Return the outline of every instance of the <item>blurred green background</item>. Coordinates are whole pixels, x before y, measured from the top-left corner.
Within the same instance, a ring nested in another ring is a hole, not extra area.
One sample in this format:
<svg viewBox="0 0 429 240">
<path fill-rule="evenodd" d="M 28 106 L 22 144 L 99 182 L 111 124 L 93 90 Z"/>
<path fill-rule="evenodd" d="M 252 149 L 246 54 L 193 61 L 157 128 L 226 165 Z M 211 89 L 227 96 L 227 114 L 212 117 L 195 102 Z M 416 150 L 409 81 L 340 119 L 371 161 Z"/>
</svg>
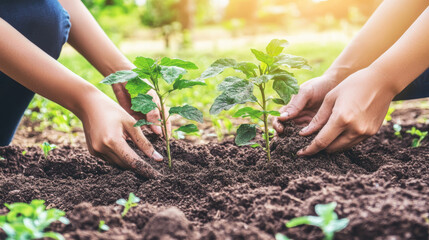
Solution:
<svg viewBox="0 0 429 240">
<path fill-rule="evenodd" d="M 313 67 L 312 71 L 302 70 L 295 73 L 301 83 L 322 74 L 340 53 L 346 44 L 365 22 L 382 0 L 268 0 L 92 0 L 82 0 L 111 39 L 131 61 L 137 56 L 160 58 L 164 56 L 184 59 L 195 62 L 201 69 L 190 73 L 190 78 L 195 78 L 216 59 L 226 57 L 235 58 L 241 60 L 254 61 L 249 48 L 263 49 L 272 38 L 282 38 L 290 41 L 291 45 L 286 52 L 307 58 Z M 31 103 L 25 115 L 31 120 L 38 123 L 38 131 L 48 127 L 67 132 L 80 127 L 80 122 L 72 113 L 52 102 L 37 96 Z M 204 111 L 206 119 L 211 120 L 216 125 L 219 119 L 224 119 L 227 113 L 214 117 L 208 116 L 208 110 L 215 97 L 219 94 L 215 88 L 222 78 L 207 80 L 207 87 L 199 87 L 176 94 L 170 97 L 172 105 L 181 105 L 188 102 Z M 70 47 L 66 45 L 59 61 L 74 72 L 95 85 L 109 96 L 115 98 L 110 87 L 99 83 L 103 78 L 88 62 Z M 274 109 L 279 106 L 270 106 Z"/>
</svg>

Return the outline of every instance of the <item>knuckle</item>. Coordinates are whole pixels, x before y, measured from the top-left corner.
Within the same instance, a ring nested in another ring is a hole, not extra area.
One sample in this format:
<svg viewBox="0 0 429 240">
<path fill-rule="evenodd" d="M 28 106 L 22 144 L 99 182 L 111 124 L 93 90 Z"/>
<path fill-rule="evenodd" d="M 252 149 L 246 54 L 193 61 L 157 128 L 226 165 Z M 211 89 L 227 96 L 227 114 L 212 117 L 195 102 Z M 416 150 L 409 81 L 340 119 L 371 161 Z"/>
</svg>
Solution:
<svg viewBox="0 0 429 240">
<path fill-rule="evenodd" d="M 107 136 L 103 138 L 102 143 L 105 146 L 109 147 L 113 147 L 115 145 L 116 141 L 114 137 L 112 136 Z"/>
<path fill-rule="evenodd" d="M 317 138 L 313 140 L 313 143 L 317 148 L 322 149 L 326 147 L 327 147 L 327 144 L 326 143 L 323 139 Z"/>
<path fill-rule="evenodd" d="M 97 154 L 103 151 L 103 147 L 102 144 L 94 143 L 92 147 L 93 150 L 91 151 L 94 152 L 90 154 L 93 154 L 95 156 L 99 155 Z"/>
</svg>

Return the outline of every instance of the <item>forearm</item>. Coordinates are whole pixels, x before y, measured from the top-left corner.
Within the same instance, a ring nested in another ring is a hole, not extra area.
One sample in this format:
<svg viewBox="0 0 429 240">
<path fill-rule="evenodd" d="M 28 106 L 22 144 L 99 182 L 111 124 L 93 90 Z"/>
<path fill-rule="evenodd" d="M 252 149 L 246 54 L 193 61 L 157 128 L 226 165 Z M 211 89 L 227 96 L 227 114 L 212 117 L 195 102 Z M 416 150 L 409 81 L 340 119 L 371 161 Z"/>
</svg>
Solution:
<svg viewBox="0 0 429 240">
<path fill-rule="evenodd" d="M 387 51 L 370 66 L 369 69 L 376 71 L 384 77 L 380 81 L 387 87 L 395 94 L 399 93 L 429 67 L 429 8 L 427 8 L 400 39 Z"/>
<path fill-rule="evenodd" d="M 0 17 L 0 70 L 7 75 L 27 88 L 39 94 L 56 102 L 70 110 L 80 117 L 79 115 L 83 113 L 84 100 L 86 96 L 100 93 L 96 88 L 70 71 L 48 55 L 27 39 Z"/>
<path fill-rule="evenodd" d="M 385 0 L 378 8 L 358 34 L 340 55 L 326 72 L 325 74 L 328 75 L 337 82 L 337 84 L 353 73 L 370 65 L 395 43 L 404 33 L 418 17 L 429 4 L 427 0 L 415 0 L 411 1 L 397 0 Z"/>
<path fill-rule="evenodd" d="M 111 41 L 104 32 L 80 0 L 59 0 L 63 7 L 67 10 L 71 17 L 72 26 L 68 42 L 90 62 L 99 72 L 105 76 L 120 70 L 129 70 L 135 68 L 135 67 L 117 48 Z"/>
</svg>

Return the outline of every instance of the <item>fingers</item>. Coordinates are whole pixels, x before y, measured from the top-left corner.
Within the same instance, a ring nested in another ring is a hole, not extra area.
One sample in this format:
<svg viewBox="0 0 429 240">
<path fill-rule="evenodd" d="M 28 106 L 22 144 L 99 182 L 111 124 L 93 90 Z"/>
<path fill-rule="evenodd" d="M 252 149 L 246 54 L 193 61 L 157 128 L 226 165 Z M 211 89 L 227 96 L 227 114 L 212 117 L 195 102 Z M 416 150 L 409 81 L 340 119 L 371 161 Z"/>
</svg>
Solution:
<svg viewBox="0 0 429 240">
<path fill-rule="evenodd" d="M 154 149 L 152 145 L 143 134 L 140 128 L 135 127 L 131 124 L 125 126 L 126 129 L 125 129 L 128 134 L 131 138 L 133 142 L 137 145 L 140 150 L 144 152 L 147 156 L 155 160 L 156 161 L 161 161 L 163 160 L 163 156 Z"/>
<path fill-rule="evenodd" d="M 348 133 L 342 135 L 332 142 L 326 149 L 327 153 L 332 153 L 349 149 L 368 138 L 367 136 L 359 136 L 355 134 Z"/>
<path fill-rule="evenodd" d="M 309 95 L 307 90 L 303 90 L 297 95 L 293 96 L 293 97 L 288 105 L 284 106 L 280 111 L 282 113 L 280 117 L 278 117 L 280 121 L 284 121 L 295 118 L 303 110 L 307 103 L 309 99 Z"/>
<path fill-rule="evenodd" d="M 161 124 L 160 119 L 161 119 L 159 110 L 157 109 L 155 109 L 148 113 L 146 116 L 147 121 L 148 121 L 155 124 L 150 126 L 151 129 L 155 134 L 162 135 L 162 128 L 158 125 Z"/>
<path fill-rule="evenodd" d="M 335 101 L 330 98 L 325 98 L 320 108 L 307 127 L 303 128 L 299 133 L 303 136 L 308 136 L 320 130 L 328 121 L 331 116 L 333 109 Z"/>
<path fill-rule="evenodd" d="M 273 127 L 276 131 L 278 133 L 283 133 L 284 129 L 284 128 L 283 124 L 279 121 L 278 117 L 275 117 L 273 121 Z"/>
<path fill-rule="evenodd" d="M 115 142 L 110 145 L 110 149 L 104 154 L 108 160 L 108 161 L 112 161 L 116 163 L 120 166 L 124 168 L 132 170 L 141 175 L 147 178 L 155 178 L 162 175 L 158 172 L 151 166 L 140 158 L 129 146 L 123 139 L 119 141 Z"/>
<path fill-rule="evenodd" d="M 300 156 L 308 156 L 313 155 L 319 152 L 327 147 L 340 135 L 341 135 L 344 130 L 344 125 L 339 124 L 339 122 L 337 118 L 333 118 L 331 117 L 330 119 L 311 143 L 311 144 L 303 149 L 300 150 L 297 154 Z"/>
</svg>

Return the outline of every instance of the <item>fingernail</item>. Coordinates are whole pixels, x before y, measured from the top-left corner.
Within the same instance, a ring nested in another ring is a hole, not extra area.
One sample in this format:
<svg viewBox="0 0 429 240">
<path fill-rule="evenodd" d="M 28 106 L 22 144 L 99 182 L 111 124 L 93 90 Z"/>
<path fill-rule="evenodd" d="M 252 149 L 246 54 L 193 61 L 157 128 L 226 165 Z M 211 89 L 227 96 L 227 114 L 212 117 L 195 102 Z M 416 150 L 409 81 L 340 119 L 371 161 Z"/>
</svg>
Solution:
<svg viewBox="0 0 429 240">
<path fill-rule="evenodd" d="M 300 149 L 297 153 L 298 156 L 302 156 L 303 152 L 302 148 L 301 151 Z"/>
<path fill-rule="evenodd" d="M 281 114 L 281 117 L 284 118 L 288 118 L 290 114 L 288 113 L 290 112 L 285 112 Z"/>
<path fill-rule="evenodd" d="M 163 156 L 158 152 L 155 150 L 154 151 L 152 155 L 152 158 L 156 161 L 161 161 L 163 160 Z"/>
<path fill-rule="evenodd" d="M 155 133 L 159 135 L 160 135 L 162 134 L 162 130 L 160 126 L 157 126 L 153 129 L 155 129 Z"/>
<path fill-rule="evenodd" d="M 309 126 L 304 127 L 300 132 L 303 133 L 307 132 L 309 130 Z"/>
</svg>

